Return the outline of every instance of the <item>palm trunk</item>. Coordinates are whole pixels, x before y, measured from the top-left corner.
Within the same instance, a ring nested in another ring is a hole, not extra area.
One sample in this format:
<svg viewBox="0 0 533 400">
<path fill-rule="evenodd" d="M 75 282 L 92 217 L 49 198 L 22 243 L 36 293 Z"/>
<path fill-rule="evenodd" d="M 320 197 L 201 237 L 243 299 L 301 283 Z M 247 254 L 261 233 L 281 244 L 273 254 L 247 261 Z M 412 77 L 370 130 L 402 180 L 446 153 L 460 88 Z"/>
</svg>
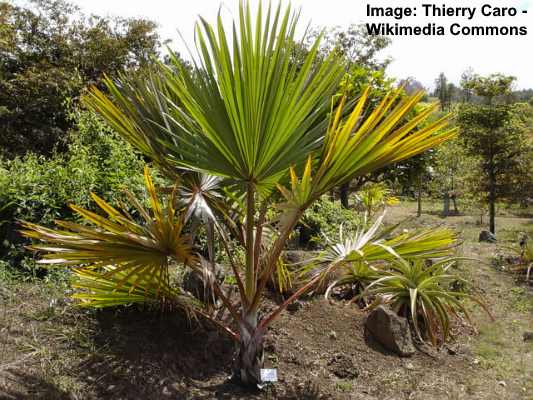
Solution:
<svg viewBox="0 0 533 400">
<path fill-rule="evenodd" d="M 237 356 L 235 360 L 235 377 L 238 378 L 239 382 L 247 386 L 257 387 L 261 382 L 260 370 L 263 366 L 264 359 L 263 344 L 264 337 L 262 331 L 257 330 L 257 312 L 251 312 L 243 317 L 243 321 L 240 325 L 240 342 Z"/>
</svg>

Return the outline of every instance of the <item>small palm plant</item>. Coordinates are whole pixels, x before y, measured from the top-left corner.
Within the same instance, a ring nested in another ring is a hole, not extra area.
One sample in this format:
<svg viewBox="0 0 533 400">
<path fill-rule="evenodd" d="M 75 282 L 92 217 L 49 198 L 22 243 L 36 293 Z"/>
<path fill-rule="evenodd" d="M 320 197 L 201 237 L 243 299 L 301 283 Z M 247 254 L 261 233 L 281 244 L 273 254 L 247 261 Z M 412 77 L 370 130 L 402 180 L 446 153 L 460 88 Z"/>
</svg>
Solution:
<svg viewBox="0 0 533 400">
<path fill-rule="evenodd" d="M 306 272 L 317 264 L 331 267 L 335 266 L 336 279 L 327 283 L 326 298 L 335 287 L 347 287 L 354 296 L 353 300 L 356 301 L 362 298 L 368 285 L 377 279 L 389 263 L 399 257 L 407 259 L 425 259 L 440 258 L 452 255 L 459 244 L 458 234 L 450 229 L 442 227 L 434 228 L 422 228 L 407 230 L 396 233 L 402 223 L 383 229 L 381 225 L 385 214 L 383 214 L 366 230 L 361 228 L 354 234 L 347 237 L 340 230 L 340 242 L 332 243 L 310 263 L 302 270 Z M 328 278 L 324 276 L 324 281 Z"/>
<path fill-rule="evenodd" d="M 431 265 L 427 265 L 424 259 L 406 260 L 398 256 L 391 261 L 388 269 L 382 271 L 381 277 L 368 285 L 365 292 L 370 295 L 378 296 L 390 305 L 400 315 L 410 319 L 418 336 L 422 340 L 429 338 L 433 345 L 437 345 L 439 341 L 443 343 L 447 340 L 450 330 L 450 317 L 462 312 L 471 324 L 469 314 L 462 300 L 467 298 L 479 304 L 490 314 L 484 303 L 477 297 L 468 293 L 452 290 L 450 286 L 458 281 L 466 283 L 463 279 L 449 272 L 450 267 L 457 262 L 457 258 L 445 258 Z"/>
<path fill-rule="evenodd" d="M 379 210 L 387 206 L 395 205 L 399 203 L 399 199 L 393 195 L 392 191 L 383 183 L 374 183 L 363 186 L 356 196 L 356 203 L 364 213 L 367 219 L 371 219 Z"/>
<path fill-rule="evenodd" d="M 422 98 L 422 93 L 400 97 L 401 89 L 388 93 L 371 113 L 366 113 L 368 89 L 354 102 L 334 96 L 344 73 L 342 65 L 333 53 L 325 58 L 319 57 L 320 37 L 314 42 L 302 63 L 294 63 L 293 53 L 298 15 L 289 9 L 259 7 L 256 16 L 252 18 L 250 6 L 244 2 L 240 4 L 238 20 L 228 34 L 219 15 L 218 24 L 212 25 L 202 19 L 196 26 L 196 41 L 198 56 L 192 68 L 186 68 L 174 56 L 172 66 L 161 65 L 144 79 L 123 76 L 116 80 L 106 79 L 107 92 L 93 88 L 85 102 L 122 136 L 153 161 L 168 178 L 181 182 L 186 174 L 195 173 L 218 177 L 223 209 L 211 216 L 217 239 L 227 252 L 238 298 L 229 298 L 215 279 L 210 281 L 226 312 L 212 313 L 196 308 L 197 313 L 212 321 L 237 343 L 236 377 L 246 384 L 260 383 L 263 342 L 266 329 L 289 304 L 320 281 L 319 273 L 272 312 L 260 315 L 264 289 L 279 265 L 279 258 L 294 228 L 310 205 L 333 188 L 395 162 L 414 156 L 451 138 L 457 133 L 454 129 L 446 129 L 449 117 L 445 116 L 418 128 L 438 106 L 432 104 L 409 120 L 410 112 Z M 123 247 L 116 247 L 114 256 L 105 261 L 120 269 L 125 262 L 146 266 L 150 273 L 138 270 L 148 281 L 156 267 L 166 268 L 165 258 L 190 269 L 209 271 L 213 264 L 188 248 L 186 252 L 174 248 L 169 237 L 150 236 L 148 243 L 143 236 L 131 241 L 131 256 L 139 246 L 139 260 L 119 258 Z M 92 261 L 102 248 L 111 251 L 116 236 L 104 235 L 91 246 L 92 241 L 79 235 L 82 227 L 62 225 L 76 234 L 55 236 L 53 232 L 37 226 L 27 225 L 33 237 L 51 243 L 39 249 L 51 253 L 51 259 L 74 266 L 73 260 L 62 257 L 65 248 L 72 249 L 78 239 L 83 245 L 76 257 L 76 265 Z M 243 264 L 232 258 L 235 245 L 245 254 Z M 144 256 L 148 250 L 162 257 L 159 265 Z M 128 238 L 129 223 L 117 229 Z M 166 272 L 154 272 L 154 279 L 162 280 Z M 114 210 L 110 218 L 123 219 Z M 176 244 L 186 243 L 175 238 Z M 159 239 L 166 245 L 158 246 Z"/>
<path fill-rule="evenodd" d="M 520 250 L 519 265 L 514 267 L 513 270 L 517 272 L 525 273 L 526 277 L 526 281 L 530 281 L 531 272 L 533 269 L 533 247 L 532 240 L 524 233 L 520 240 Z"/>
</svg>

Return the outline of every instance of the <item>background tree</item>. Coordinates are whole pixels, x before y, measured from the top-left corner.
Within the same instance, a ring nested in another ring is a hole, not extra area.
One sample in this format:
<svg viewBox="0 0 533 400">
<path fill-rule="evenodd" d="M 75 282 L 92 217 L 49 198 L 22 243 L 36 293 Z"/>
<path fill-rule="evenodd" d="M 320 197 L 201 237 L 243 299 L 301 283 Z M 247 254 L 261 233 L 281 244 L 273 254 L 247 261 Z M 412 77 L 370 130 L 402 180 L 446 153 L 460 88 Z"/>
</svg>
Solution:
<svg viewBox="0 0 533 400">
<path fill-rule="evenodd" d="M 435 81 L 435 85 L 434 96 L 438 98 L 440 102 L 442 110 L 445 110 L 449 108 L 451 103 L 452 95 L 451 91 L 452 89 L 444 73 L 440 73 L 438 77 Z"/>
<path fill-rule="evenodd" d="M 471 86 L 471 82 L 475 75 L 473 69 L 469 68 L 463 72 L 461 76 L 460 83 L 461 90 L 462 94 L 462 101 L 468 103 L 472 101 L 473 97 L 473 92 Z"/>
<path fill-rule="evenodd" d="M 0 153 L 10 157 L 30 151 L 49 155 L 57 144 L 65 150 L 66 133 L 71 126 L 64 103 L 66 99 L 76 99 L 85 86 L 99 83 L 104 73 L 113 74 L 125 68 L 138 68 L 156 56 L 160 42 L 155 23 L 144 19 L 113 18 L 82 15 L 77 7 L 62 0 L 47 1 L 41 0 L 32 0 L 27 7 L 16 6 L 4 1 L 0 3 Z"/>
<path fill-rule="evenodd" d="M 442 215 L 446 217 L 450 214 L 450 200 L 453 204 L 454 208 L 454 212 L 458 212 L 457 199 L 466 196 L 471 201 L 474 199 L 470 196 L 473 192 L 467 181 L 468 173 L 477 160 L 466 153 L 461 140 L 455 139 L 444 144 L 435 150 L 430 168 L 431 181 L 430 182 L 430 191 L 437 194 L 443 201 L 443 208 Z"/>
<path fill-rule="evenodd" d="M 474 93 L 483 99 L 483 104 L 464 104 L 460 106 L 457 122 L 461 130 L 462 141 L 468 154 L 479 159 L 480 172 L 483 179 L 480 183 L 480 188 L 486 195 L 486 200 L 489 206 L 489 230 L 495 234 L 495 210 L 497 200 L 504 197 L 506 192 L 505 176 L 518 169 L 520 157 L 523 153 L 526 139 L 526 127 L 524 121 L 524 107 L 519 104 L 508 104 L 508 97 L 514 77 L 494 74 L 487 77 L 474 77 L 469 84 Z"/>
<path fill-rule="evenodd" d="M 405 79 L 402 79 L 399 83 L 400 85 L 404 87 L 404 92 L 405 90 L 406 94 L 410 95 L 414 93 L 422 91 L 426 91 L 426 89 L 422 83 L 417 80 L 413 77 L 409 77 Z M 424 101 L 426 100 L 425 98 Z"/>
<path fill-rule="evenodd" d="M 372 70 L 385 70 L 392 60 L 389 58 L 379 58 L 380 52 L 386 48 L 391 44 L 391 38 L 384 36 L 370 35 L 363 25 L 353 24 L 346 28 L 336 27 L 326 30 L 323 34 L 323 39 L 320 50 L 322 57 L 334 51 L 348 68 L 355 65 Z M 322 29 L 314 29 L 309 36 L 308 43 L 312 43 L 322 32 Z"/>
</svg>

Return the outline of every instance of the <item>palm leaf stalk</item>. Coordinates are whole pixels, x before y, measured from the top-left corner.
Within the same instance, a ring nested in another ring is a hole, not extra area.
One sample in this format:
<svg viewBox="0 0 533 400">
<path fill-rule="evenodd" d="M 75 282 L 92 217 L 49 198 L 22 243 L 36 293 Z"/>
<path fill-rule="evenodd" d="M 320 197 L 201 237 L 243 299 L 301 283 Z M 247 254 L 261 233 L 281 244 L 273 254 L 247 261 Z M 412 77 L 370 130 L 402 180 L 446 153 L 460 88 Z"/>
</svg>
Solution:
<svg viewBox="0 0 533 400">
<path fill-rule="evenodd" d="M 234 240 L 245 252 L 244 263 L 230 262 L 239 288 L 237 302 L 226 297 L 223 303 L 231 319 L 215 321 L 239 343 L 235 373 L 244 384 L 259 384 L 264 334 L 268 326 L 290 302 L 312 288 L 321 278 L 318 274 L 276 309 L 259 319 L 261 300 L 267 283 L 276 269 L 287 240 L 306 208 L 331 188 L 390 164 L 416 155 L 453 137 L 456 132 L 447 128 L 448 115 L 428 124 L 423 124 L 437 106 L 432 105 L 409 120 L 408 115 L 422 97 L 422 93 L 403 97 L 400 88 L 388 94 L 371 113 L 365 113 L 368 94 L 366 89 L 354 103 L 343 98 L 332 101 L 344 72 L 342 65 L 334 54 L 319 58 L 320 36 L 312 45 L 302 63 L 295 63 L 292 55 L 296 42 L 298 14 L 288 8 L 259 6 L 254 19 L 248 2 L 241 2 L 237 20 L 228 32 L 224 26 L 220 14 L 214 26 L 202 19 L 196 25 L 197 55 L 193 69 L 186 68 L 174 57 L 173 66 L 160 66 L 157 78 L 132 84 L 125 74 L 116 80 L 106 79 L 107 94 L 94 87 L 84 102 L 99 114 L 127 140 L 167 170 L 174 168 L 169 174 L 179 175 L 186 169 L 224 179 L 227 208 L 239 209 L 233 222 L 224 217 L 217 220 L 216 228 L 220 241 L 230 255 Z M 189 258 L 188 267 L 201 269 L 201 258 Z M 264 239 L 266 230 L 275 233 L 269 243 Z"/>
</svg>

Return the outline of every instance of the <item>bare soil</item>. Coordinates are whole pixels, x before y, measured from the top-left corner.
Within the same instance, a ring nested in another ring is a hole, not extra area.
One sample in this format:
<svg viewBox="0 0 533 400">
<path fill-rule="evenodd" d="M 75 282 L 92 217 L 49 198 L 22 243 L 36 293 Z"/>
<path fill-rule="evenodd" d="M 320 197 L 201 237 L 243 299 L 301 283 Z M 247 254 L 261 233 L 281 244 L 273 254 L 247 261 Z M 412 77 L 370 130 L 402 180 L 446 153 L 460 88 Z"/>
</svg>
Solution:
<svg viewBox="0 0 533 400">
<path fill-rule="evenodd" d="M 109 311 L 87 311 L 74 308 L 68 300 L 68 286 L 57 282 L 0 282 L 0 399 L 84 399 L 359 399 L 363 400 L 438 399 L 533 399 L 533 343 L 522 341 L 524 331 L 533 331 L 533 290 L 510 274 L 492 266 L 489 261 L 501 247 L 511 245 L 518 231 L 533 231 L 532 219 L 507 216 L 497 220 L 500 240 L 498 244 L 477 243 L 476 238 L 481 228 L 474 217 L 460 216 L 443 219 L 430 213 L 410 222 L 411 226 L 444 223 L 462 230 L 465 240 L 462 253 L 480 260 L 463 264 L 458 271 L 471 282 L 472 289 L 482 293 L 497 321 L 493 323 L 479 307 L 469 304 L 478 332 L 461 320 L 454 326 L 455 340 L 438 350 L 425 346 L 411 358 L 402 358 L 389 353 L 364 335 L 365 313 L 355 306 L 340 302 L 329 302 L 320 297 L 305 299 L 297 311 L 283 313 L 270 330 L 266 343 L 266 365 L 278 370 L 279 382 L 259 392 L 251 392 L 229 382 L 234 347 L 232 343 L 208 327 L 199 326 L 182 315 L 156 313 L 148 310 L 128 309 Z M 405 204 L 391 210 L 387 218 L 391 222 L 413 215 L 415 204 Z"/>
</svg>

